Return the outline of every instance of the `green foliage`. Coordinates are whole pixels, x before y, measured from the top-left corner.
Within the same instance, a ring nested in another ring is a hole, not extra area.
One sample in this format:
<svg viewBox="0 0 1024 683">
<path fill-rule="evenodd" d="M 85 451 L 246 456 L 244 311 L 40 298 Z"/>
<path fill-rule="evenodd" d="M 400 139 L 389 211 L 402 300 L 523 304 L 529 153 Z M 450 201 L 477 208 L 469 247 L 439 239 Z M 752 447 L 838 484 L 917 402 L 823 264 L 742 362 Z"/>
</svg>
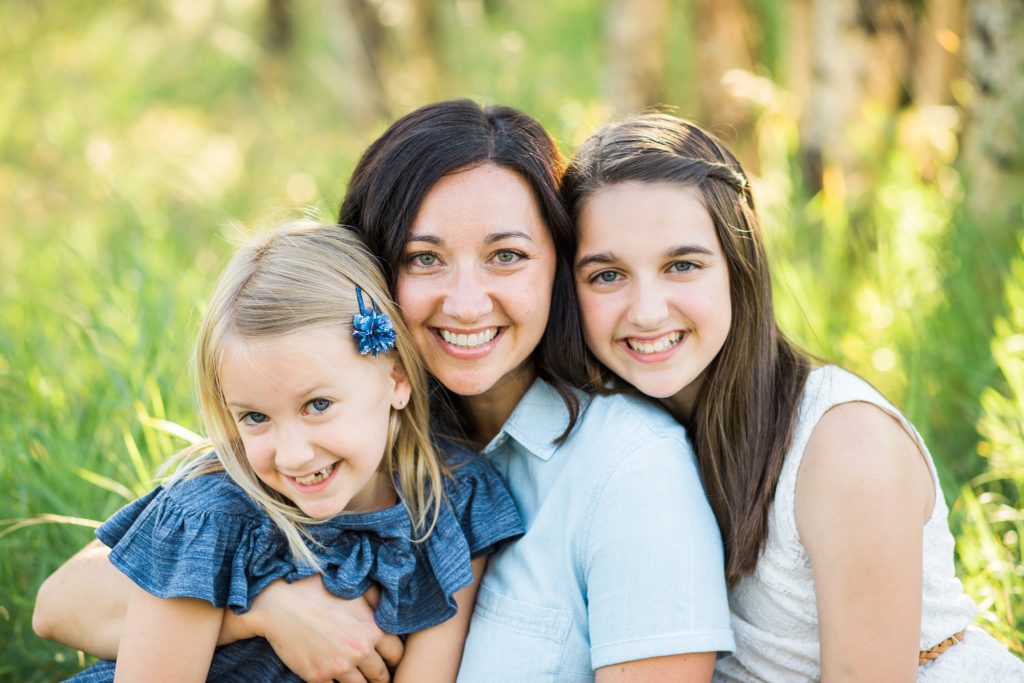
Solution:
<svg viewBox="0 0 1024 683">
<path fill-rule="evenodd" d="M 330 220 L 355 157 L 386 123 L 352 79 L 362 65 L 347 62 L 328 3 L 294 2 L 297 35 L 290 51 L 278 54 L 261 45 L 265 4 L 252 0 L 214 3 L 179 0 L 165 3 L 0 3 L 0 332 L 0 679 L 47 682 L 73 673 L 84 661 L 79 653 L 38 639 L 31 632 L 31 605 L 41 580 L 92 537 L 92 526 L 148 487 L 158 464 L 186 443 L 187 430 L 199 431 L 189 379 L 189 350 L 204 299 L 234 240 L 249 230 L 305 213 Z M 849 134 L 863 171 L 853 178 L 828 169 L 822 192 L 810 195 L 801 177 L 794 97 L 766 80 L 751 103 L 758 113 L 749 142 L 758 159 L 755 185 L 776 270 L 776 297 L 784 328 L 806 348 L 863 374 L 907 410 L 931 446 L 953 506 L 961 574 L 993 633 L 1020 650 L 1024 623 L 1020 538 L 1024 395 L 1024 256 L 1006 285 L 1008 253 L 990 253 L 961 207 L 960 180 L 953 168 L 957 123 L 947 113 L 868 111 Z M 512 104 L 538 115 L 568 151 L 611 111 L 601 102 L 602 19 L 594 4 L 578 0 L 555 3 L 464 0 L 440 3 L 438 96 L 464 95 Z M 689 113 L 695 78 L 687 3 L 673 7 L 667 63 L 669 101 Z M 782 4 L 773 1 L 762 8 L 766 70 L 778 71 Z M 389 75 L 398 84 L 392 116 L 418 105 L 412 65 L 399 63 Z M 938 139 L 923 153 L 910 143 L 921 129 Z M 987 227 L 1013 233 L 1019 226 Z"/>
<path fill-rule="evenodd" d="M 1024 654 L 1024 639 L 1018 619 L 1024 611 L 1024 518 L 1020 503 L 1024 496 L 1024 242 L 1023 240 L 1006 289 L 1007 316 L 996 321 L 996 333 L 992 343 L 992 354 L 1005 380 L 1005 388 L 989 387 L 982 395 L 983 416 L 978 428 L 984 438 L 977 451 L 988 459 L 988 470 L 963 487 L 959 508 L 953 511 L 958 527 L 959 554 L 964 570 L 964 582 L 968 590 L 979 602 L 985 626 L 1020 654 Z"/>
</svg>

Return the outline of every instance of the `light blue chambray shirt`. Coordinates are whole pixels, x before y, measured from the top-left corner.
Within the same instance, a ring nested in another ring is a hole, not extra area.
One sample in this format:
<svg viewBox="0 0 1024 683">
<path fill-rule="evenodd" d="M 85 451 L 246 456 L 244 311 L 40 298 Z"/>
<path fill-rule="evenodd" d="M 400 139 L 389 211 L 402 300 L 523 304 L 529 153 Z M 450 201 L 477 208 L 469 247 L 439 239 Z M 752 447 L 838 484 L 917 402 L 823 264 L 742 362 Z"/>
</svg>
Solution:
<svg viewBox="0 0 1024 683">
<path fill-rule="evenodd" d="M 462 683 L 592 681 L 595 669 L 620 662 L 688 652 L 731 652 L 734 648 L 726 592 L 720 534 L 702 488 L 694 456 L 681 426 L 654 402 L 626 395 L 593 397 L 585 406 L 573 434 L 560 446 L 551 442 L 563 432 L 568 416 L 562 400 L 546 382 L 537 379 L 484 453 L 507 481 L 528 532 L 491 558 L 479 591 L 458 680 Z"/>
</svg>

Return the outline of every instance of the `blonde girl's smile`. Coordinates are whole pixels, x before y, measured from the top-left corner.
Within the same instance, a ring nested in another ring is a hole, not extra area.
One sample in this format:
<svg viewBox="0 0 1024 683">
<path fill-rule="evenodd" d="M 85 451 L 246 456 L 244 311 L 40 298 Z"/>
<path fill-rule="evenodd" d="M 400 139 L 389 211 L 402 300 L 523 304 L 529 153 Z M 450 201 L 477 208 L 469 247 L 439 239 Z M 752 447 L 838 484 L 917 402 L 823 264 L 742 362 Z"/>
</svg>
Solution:
<svg viewBox="0 0 1024 683">
<path fill-rule="evenodd" d="M 360 356 L 351 336 L 341 329 L 312 328 L 263 340 L 231 340 L 224 350 L 220 373 L 225 401 L 233 416 L 250 468 L 265 485 L 289 499 L 307 515 L 321 520 L 344 511 L 367 511 L 392 506 L 397 500 L 393 485 L 379 468 L 388 445 L 388 430 L 392 412 L 405 406 L 412 387 L 391 357 Z"/>
</svg>

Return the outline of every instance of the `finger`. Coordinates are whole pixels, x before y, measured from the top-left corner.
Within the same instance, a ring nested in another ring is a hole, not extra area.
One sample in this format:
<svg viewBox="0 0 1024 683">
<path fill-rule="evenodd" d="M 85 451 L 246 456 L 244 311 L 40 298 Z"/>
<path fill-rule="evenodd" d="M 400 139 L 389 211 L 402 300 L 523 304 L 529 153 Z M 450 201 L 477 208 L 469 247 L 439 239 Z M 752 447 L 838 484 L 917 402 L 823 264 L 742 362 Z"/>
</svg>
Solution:
<svg viewBox="0 0 1024 683">
<path fill-rule="evenodd" d="M 359 670 L 363 675 L 368 683 L 390 683 L 391 677 L 388 669 L 384 661 L 377 652 L 373 652 L 364 659 L 359 665 Z"/>
<path fill-rule="evenodd" d="M 369 606 L 374 610 L 378 607 L 380 599 L 380 590 L 378 585 L 374 584 L 366 591 L 363 596 Z"/>
<path fill-rule="evenodd" d="M 395 669 L 402 658 L 404 653 L 404 645 L 402 641 L 398 636 L 390 634 L 384 634 L 376 644 L 376 652 L 387 664 L 390 668 Z"/>
<path fill-rule="evenodd" d="M 354 669 L 353 671 L 347 672 L 334 680 L 338 683 L 369 683 L 360 671 Z"/>
</svg>

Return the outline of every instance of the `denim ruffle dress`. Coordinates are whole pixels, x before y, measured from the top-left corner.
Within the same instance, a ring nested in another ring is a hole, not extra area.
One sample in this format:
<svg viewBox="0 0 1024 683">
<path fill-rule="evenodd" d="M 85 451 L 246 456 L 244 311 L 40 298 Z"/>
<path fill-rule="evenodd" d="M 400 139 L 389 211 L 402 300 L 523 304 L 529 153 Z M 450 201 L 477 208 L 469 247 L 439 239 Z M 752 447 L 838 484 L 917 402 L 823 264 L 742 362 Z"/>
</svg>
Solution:
<svg viewBox="0 0 1024 683">
<path fill-rule="evenodd" d="M 433 532 L 424 543 L 412 543 L 413 529 L 404 504 L 369 513 L 344 513 L 307 528 L 315 542 L 308 545 L 323 565 L 322 581 L 329 592 L 345 600 L 359 597 L 373 584 L 380 586 L 380 601 L 374 617 L 385 632 L 404 635 L 439 624 L 456 614 L 455 593 L 472 582 L 471 559 L 494 552 L 501 544 L 524 533 L 515 505 L 493 467 L 481 458 L 446 445 L 452 477 L 446 480 L 446 499 Z M 201 599 L 239 614 L 247 612 L 256 596 L 272 582 L 282 578 L 289 583 L 315 575 L 317 571 L 292 557 L 282 533 L 267 516 L 224 472 L 217 472 L 159 488 L 121 509 L 97 530 L 98 538 L 112 548 L 110 561 L 144 590 L 160 598 L 188 597 Z M 276 656 L 266 639 L 254 638 L 216 648 L 208 678 L 212 681 L 300 681 Z M 113 681 L 114 662 L 102 661 L 72 678 L 73 682 Z"/>
</svg>

